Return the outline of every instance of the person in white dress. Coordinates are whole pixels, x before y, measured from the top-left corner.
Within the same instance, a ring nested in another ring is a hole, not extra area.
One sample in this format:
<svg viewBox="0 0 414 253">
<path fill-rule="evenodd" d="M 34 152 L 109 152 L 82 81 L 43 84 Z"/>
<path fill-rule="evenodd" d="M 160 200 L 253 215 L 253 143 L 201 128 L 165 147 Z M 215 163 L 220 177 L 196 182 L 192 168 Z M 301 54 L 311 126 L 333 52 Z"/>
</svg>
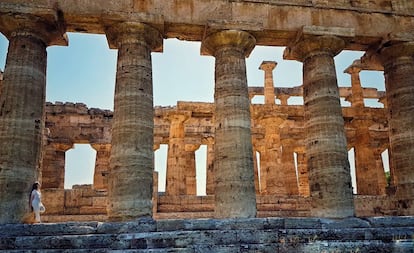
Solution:
<svg viewBox="0 0 414 253">
<path fill-rule="evenodd" d="M 35 214 L 35 221 L 36 223 L 40 223 L 41 222 L 40 217 L 40 213 L 45 211 L 45 209 L 41 201 L 41 195 L 40 188 L 41 186 L 39 182 L 35 182 L 32 187 L 32 190 L 30 196 L 30 205 L 32 209 Z"/>
</svg>

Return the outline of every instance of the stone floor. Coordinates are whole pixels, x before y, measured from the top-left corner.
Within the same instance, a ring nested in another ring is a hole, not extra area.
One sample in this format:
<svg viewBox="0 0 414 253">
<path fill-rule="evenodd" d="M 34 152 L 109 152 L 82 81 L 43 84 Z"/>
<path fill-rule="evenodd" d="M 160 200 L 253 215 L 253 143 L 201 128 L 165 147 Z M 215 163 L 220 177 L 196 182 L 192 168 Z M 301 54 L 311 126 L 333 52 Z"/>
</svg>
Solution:
<svg viewBox="0 0 414 253">
<path fill-rule="evenodd" d="M 322 219 L 318 218 L 262 218 L 240 219 L 222 219 L 164 220 L 140 219 L 129 222 L 80 222 L 29 224 L 8 224 L 0 225 L 0 252 L 273 252 L 353 252 L 395 252 L 414 253 L 414 217 L 378 217 L 374 218 Z"/>
</svg>

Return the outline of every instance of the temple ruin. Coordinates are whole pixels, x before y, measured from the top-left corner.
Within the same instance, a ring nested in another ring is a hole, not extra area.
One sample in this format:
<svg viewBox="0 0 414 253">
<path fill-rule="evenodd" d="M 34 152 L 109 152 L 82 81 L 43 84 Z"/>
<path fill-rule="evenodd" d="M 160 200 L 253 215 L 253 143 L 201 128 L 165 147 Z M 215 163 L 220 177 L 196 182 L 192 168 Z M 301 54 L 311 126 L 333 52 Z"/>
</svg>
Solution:
<svg viewBox="0 0 414 253">
<path fill-rule="evenodd" d="M 0 4 L 0 30 L 9 40 L 7 60 L 0 88 L 0 224 L 22 223 L 24 215 L 29 212 L 27 193 L 33 181 L 41 179 L 45 198 L 52 199 L 44 216 L 46 222 L 87 221 L 130 221 L 146 217 L 156 219 L 245 219 L 279 217 L 316 217 L 326 219 L 346 219 L 350 217 L 403 216 L 414 215 L 414 47 L 414 2 L 410 0 L 247 0 L 196 0 L 174 1 L 157 0 L 87 1 L 39 1 L 3 0 Z M 114 111 L 95 109 L 79 103 L 45 103 L 47 45 L 67 45 L 66 32 L 105 34 L 110 48 L 118 49 Z M 173 38 L 201 42 L 200 54 L 215 57 L 214 103 L 180 102 L 171 107 L 153 107 L 151 52 L 162 52 L 164 38 Z M 278 63 L 265 60 L 259 68 L 264 72 L 265 81 L 262 87 L 247 87 L 245 59 L 257 45 L 286 47 L 283 59 L 303 62 L 303 85 L 291 88 L 274 87 L 272 71 Z M 76 143 L 88 143 L 97 151 L 93 185 L 77 186 L 70 190 L 63 188 L 65 152 Z M 365 55 L 346 69 L 352 80 L 352 88 L 338 87 L 334 57 L 343 50 L 365 51 Z M 197 196 L 195 188 L 195 152 L 201 145 L 207 145 L 206 196 Z M 158 194 L 157 175 L 154 171 L 154 152 L 163 144 L 168 145 L 166 193 Z M 362 87 L 359 74 L 363 69 L 384 71 L 386 91 Z M 355 166 L 358 193 L 353 195 L 348 152 L 352 147 L 355 152 Z M 388 149 L 391 180 L 387 182 L 380 154 Z M 377 100 L 384 104 L 384 108 L 366 107 L 363 100 L 368 98 Z M 289 105 L 288 97 L 303 97 L 303 105 Z M 252 104 L 253 96 L 264 96 L 264 104 Z M 412 236 L 413 221 L 408 218 L 409 229 L 403 236 Z M 341 107 L 340 98 L 350 101 L 351 107 Z"/>
</svg>

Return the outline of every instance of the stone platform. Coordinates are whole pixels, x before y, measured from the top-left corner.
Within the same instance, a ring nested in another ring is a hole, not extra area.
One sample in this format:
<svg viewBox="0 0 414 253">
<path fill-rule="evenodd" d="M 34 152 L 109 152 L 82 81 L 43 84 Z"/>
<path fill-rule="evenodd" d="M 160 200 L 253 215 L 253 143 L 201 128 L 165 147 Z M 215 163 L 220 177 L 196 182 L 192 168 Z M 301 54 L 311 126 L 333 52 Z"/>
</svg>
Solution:
<svg viewBox="0 0 414 253">
<path fill-rule="evenodd" d="M 273 252 L 377 252 L 399 252 L 410 253 L 414 252 L 414 217 L 379 217 L 375 218 L 350 218 L 337 220 L 331 219 L 309 218 L 262 218 L 240 219 L 224 219 L 162 220 L 144 219 L 128 222 L 85 222 L 47 223 L 30 225 L 26 224 L 8 224 L 0 225 L 0 252 Z"/>
</svg>

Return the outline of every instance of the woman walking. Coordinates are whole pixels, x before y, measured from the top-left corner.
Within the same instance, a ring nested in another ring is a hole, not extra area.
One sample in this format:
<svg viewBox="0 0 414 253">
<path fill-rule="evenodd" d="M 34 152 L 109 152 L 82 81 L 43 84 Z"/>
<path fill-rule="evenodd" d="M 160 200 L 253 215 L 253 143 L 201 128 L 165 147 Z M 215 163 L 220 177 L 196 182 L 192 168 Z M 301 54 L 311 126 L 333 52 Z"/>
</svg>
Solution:
<svg viewBox="0 0 414 253">
<path fill-rule="evenodd" d="M 35 214 L 35 221 L 36 223 L 40 223 L 41 222 L 40 217 L 40 213 L 45 211 L 45 207 L 43 205 L 41 201 L 41 197 L 40 186 L 41 186 L 39 182 L 35 182 L 32 187 L 32 190 L 30 196 L 30 205 Z"/>
</svg>

